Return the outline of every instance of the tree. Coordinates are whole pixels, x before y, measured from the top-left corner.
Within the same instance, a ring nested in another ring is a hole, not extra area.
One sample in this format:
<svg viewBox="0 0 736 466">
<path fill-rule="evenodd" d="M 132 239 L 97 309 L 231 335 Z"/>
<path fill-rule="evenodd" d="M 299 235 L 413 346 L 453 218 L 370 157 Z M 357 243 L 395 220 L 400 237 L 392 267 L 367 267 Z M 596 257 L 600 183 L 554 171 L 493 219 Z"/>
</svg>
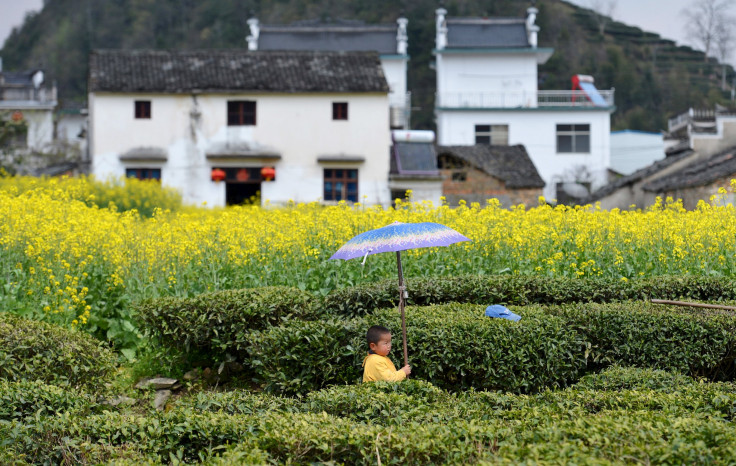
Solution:
<svg viewBox="0 0 736 466">
<path fill-rule="evenodd" d="M 726 74 L 727 68 L 726 61 L 731 54 L 732 48 L 734 41 L 734 35 L 730 26 L 734 21 L 734 17 L 727 17 L 726 21 L 720 21 L 716 31 L 716 36 L 715 38 L 717 55 L 722 67 L 722 76 L 721 89 L 726 90 Z"/>
<path fill-rule="evenodd" d="M 702 47 L 705 53 L 704 61 L 708 62 L 708 58 L 712 53 L 714 48 L 719 42 L 719 35 L 722 36 L 724 32 L 728 32 L 729 24 L 731 17 L 727 14 L 732 5 L 734 0 L 696 0 L 693 5 L 682 10 L 682 14 L 686 20 L 686 31 L 688 35 L 697 45 Z"/>
</svg>

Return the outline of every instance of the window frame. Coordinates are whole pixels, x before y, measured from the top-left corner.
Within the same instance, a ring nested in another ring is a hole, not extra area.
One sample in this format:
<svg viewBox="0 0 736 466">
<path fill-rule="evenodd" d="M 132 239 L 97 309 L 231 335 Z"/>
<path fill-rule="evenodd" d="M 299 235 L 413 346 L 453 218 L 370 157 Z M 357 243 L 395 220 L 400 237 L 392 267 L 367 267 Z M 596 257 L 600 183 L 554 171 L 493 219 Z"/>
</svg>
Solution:
<svg viewBox="0 0 736 466">
<path fill-rule="evenodd" d="M 125 167 L 125 178 L 135 178 L 139 180 L 152 180 L 160 182 L 161 181 L 162 169 L 157 167 Z M 131 177 L 131 171 L 136 173 Z M 157 172 L 158 177 L 152 175 Z"/>
<path fill-rule="evenodd" d="M 556 153 L 561 154 L 591 154 L 591 127 L 590 123 L 558 123 L 556 126 Z M 569 144 L 570 150 L 561 150 L 561 138 L 570 138 Z"/>
<path fill-rule="evenodd" d="M 355 203 L 359 200 L 359 170 L 356 168 L 323 168 L 323 201 L 332 202 L 337 202 L 343 200 Z M 355 189 L 353 195 L 348 189 L 348 183 L 355 183 Z M 337 183 L 343 184 L 338 193 Z M 328 194 L 328 183 L 332 183 Z M 349 176 L 354 173 L 354 177 Z M 339 171 L 342 175 L 338 176 Z"/>
<path fill-rule="evenodd" d="M 152 119 L 152 102 L 149 100 L 134 100 L 134 119 Z"/>
<path fill-rule="evenodd" d="M 347 121 L 349 113 L 348 112 L 349 109 L 348 102 L 332 102 L 332 120 L 337 121 Z"/>
<path fill-rule="evenodd" d="M 474 127 L 475 132 L 474 137 L 475 144 L 501 145 L 506 147 L 509 143 L 509 124 L 475 124 Z M 480 138 L 487 138 L 488 142 L 479 141 Z M 494 141 L 498 139 L 498 142 Z"/>
<path fill-rule="evenodd" d="M 255 126 L 257 122 L 257 101 L 253 100 L 227 100 L 227 126 Z M 252 107 L 252 109 L 248 109 L 245 107 Z"/>
</svg>

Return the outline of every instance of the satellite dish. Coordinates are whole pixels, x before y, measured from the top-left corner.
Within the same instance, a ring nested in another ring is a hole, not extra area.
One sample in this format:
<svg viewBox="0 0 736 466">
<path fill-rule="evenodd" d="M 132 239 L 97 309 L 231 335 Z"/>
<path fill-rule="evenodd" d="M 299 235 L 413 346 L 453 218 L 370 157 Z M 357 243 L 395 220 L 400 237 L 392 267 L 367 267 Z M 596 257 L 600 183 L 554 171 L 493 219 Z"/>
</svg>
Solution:
<svg viewBox="0 0 736 466">
<path fill-rule="evenodd" d="M 39 70 L 34 73 L 32 77 L 32 81 L 34 88 L 39 89 L 44 80 L 44 75 L 43 71 Z"/>
</svg>

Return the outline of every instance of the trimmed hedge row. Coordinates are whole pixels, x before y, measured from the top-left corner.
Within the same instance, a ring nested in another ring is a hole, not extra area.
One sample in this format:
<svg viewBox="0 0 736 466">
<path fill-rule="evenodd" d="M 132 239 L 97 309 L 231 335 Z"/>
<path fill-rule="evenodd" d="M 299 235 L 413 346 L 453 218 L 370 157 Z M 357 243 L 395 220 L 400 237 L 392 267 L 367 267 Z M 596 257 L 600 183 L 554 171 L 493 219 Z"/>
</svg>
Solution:
<svg viewBox="0 0 736 466">
<path fill-rule="evenodd" d="M 549 388 L 565 386 L 585 373 L 611 365 L 626 365 L 663 369 L 715 380 L 733 380 L 736 376 L 736 316 L 635 302 L 607 304 L 578 304 L 563 306 L 532 306 L 513 309 L 524 317 L 520 322 L 485 318 L 482 306 L 463 304 L 407 308 L 408 343 L 413 376 L 454 391 L 471 388 L 502 390 L 518 393 L 530 393 Z M 392 356 L 398 368 L 401 356 L 399 315 L 394 309 L 384 309 L 364 318 L 344 321 L 292 322 L 252 335 L 247 363 L 251 365 L 257 381 L 268 391 L 288 393 L 306 393 L 329 385 L 354 383 L 362 373 L 361 364 L 366 352 L 363 332 L 372 325 L 381 324 L 393 329 L 396 343 Z"/>
<path fill-rule="evenodd" d="M 99 387 L 109 380 L 116 369 L 116 356 L 100 342 L 89 335 L 79 331 L 73 331 L 43 322 L 29 320 L 15 315 L 0 312 L 0 380 L 18 381 L 25 380 L 38 380 L 50 384 L 81 388 L 94 386 Z"/>
<path fill-rule="evenodd" d="M 409 297 L 407 302 L 411 305 L 428 305 L 455 302 L 459 303 L 519 305 L 540 304 L 559 304 L 593 302 L 602 303 L 632 300 L 665 299 L 685 299 L 701 301 L 736 300 L 736 282 L 726 277 L 676 277 L 666 276 L 625 281 L 616 279 L 595 277 L 580 279 L 556 277 L 513 275 L 485 276 L 470 275 L 455 277 L 438 277 L 406 280 Z M 324 303 L 325 311 L 334 316 L 354 317 L 367 315 L 378 309 L 398 306 L 398 292 L 396 280 L 385 280 L 378 283 L 335 290 L 325 297 Z"/>
<path fill-rule="evenodd" d="M 537 391 L 547 387 L 560 387 L 575 379 L 585 366 L 584 345 L 576 333 L 567 329 L 563 319 L 536 311 L 518 323 L 485 317 L 478 306 L 452 304 L 441 306 L 407 309 L 408 343 L 413 376 L 452 390 L 472 388 L 497 389 L 523 393 Z M 362 362 L 366 354 L 365 332 L 371 325 L 380 324 L 393 329 L 397 343 L 392 355 L 397 365 L 401 355 L 399 314 L 393 310 L 383 310 L 365 318 L 345 321 L 303 322 L 294 321 L 252 335 L 247 364 L 251 365 L 257 381 L 267 390 L 293 394 L 309 392 L 331 384 L 350 384 L 361 378 Z"/>
<path fill-rule="evenodd" d="M 606 304 L 585 304 L 544 307 L 544 312 L 564 318 L 570 330 L 579 333 L 588 345 L 588 369 L 593 370 L 613 364 L 661 369 L 679 372 L 696 377 L 704 377 L 710 380 L 733 380 L 736 376 L 736 314 L 719 311 L 707 311 L 637 302 Z"/>
<path fill-rule="evenodd" d="M 295 288 L 285 287 L 264 287 L 250 289 L 230 290 L 207 293 L 190 298 L 180 298 L 168 297 L 149 300 L 136 304 L 135 309 L 140 325 L 151 336 L 166 346 L 176 348 L 185 352 L 203 353 L 220 359 L 225 353 L 240 354 L 249 344 L 247 331 L 264 329 L 291 319 L 314 319 L 318 310 L 313 297 L 310 293 Z"/>
<path fill-rule="evenodd" d="M 381 463 L 472 463 L 486 461 L 503 464 L 619 462 L 626 457 L 660 463 L 736 462 L 736 432 L 733 409 L 736 404 L 736 386 L 731 383 L 704 383 L 676 374 L 630 368 L 613 368 L 587 377 L 578 385 L 559 391 L 545 391 L 535 395 L 483 392 L 450 393 L 423 381 L 411 380 L 400 383 L 378 383 L 333 387 L 297 400 L 248 392 L 202 393 L 181 401 L 168 412 L 151 412 L 146 416 L 107 412 L 82 418 L 62 414 L 25 423 L 0 423 L 0 438 L 8 457 L 38 463 L 98 464 L 121 458 L 116 464 L 148 464 L 204 461 L 208 464 L 260 464 L 267 462 L 302 464 L 325 462 L 354 464 Z M 654 374 L 657 389 L 646 388 Z M 612 390 L 590 390 L 590 386 L 607 386 Z"/>
<path fill-rule="evenodd" d="M 98 406 L 89 396 L 83 393 L 52 385 L 48 385 L 42 382 L 23 380 L 16 382 L 0 380 L 0 421 L 22 420 L 28 417 L 38 418 L 73 411 L 79 414 L 85 414 L 94 411 Z"/>
</svg>

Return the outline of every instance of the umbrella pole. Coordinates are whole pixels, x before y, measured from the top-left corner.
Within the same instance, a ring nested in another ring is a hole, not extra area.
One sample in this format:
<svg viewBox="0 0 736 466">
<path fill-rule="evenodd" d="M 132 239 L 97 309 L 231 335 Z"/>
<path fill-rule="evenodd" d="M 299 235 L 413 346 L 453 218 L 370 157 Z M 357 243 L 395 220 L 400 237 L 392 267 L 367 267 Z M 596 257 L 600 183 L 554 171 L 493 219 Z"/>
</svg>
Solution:
<svg viewBox="0 0 736 466">
<path fill-rule="evenodd" d="M 408 358 L 407 337 L 405 315 L 405 298 L 406 288 L 404 285 L 400 251 L 396 251 L 399 283 L 399 295 L 400 293 L 399 306 L 401 315 L 403 347 L 404 365 L 408 365 Z"/>
</svg>

